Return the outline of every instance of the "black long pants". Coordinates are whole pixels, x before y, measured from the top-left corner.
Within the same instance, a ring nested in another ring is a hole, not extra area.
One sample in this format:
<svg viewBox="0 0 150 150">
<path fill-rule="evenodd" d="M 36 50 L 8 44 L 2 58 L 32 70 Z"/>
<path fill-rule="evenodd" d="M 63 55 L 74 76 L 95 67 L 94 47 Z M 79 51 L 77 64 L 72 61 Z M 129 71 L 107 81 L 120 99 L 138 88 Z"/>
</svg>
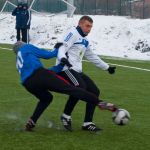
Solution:
<svg viewBox="0 0 150 150">
<path fill-rule="evenodd" d="M 41 68 L 37 70 L 27 79 L 25 81 L 23 84 L 26 89 L 31 93 L 36 96 L 39 100 L 39 101 L 36 107 L 32 116 L 30 117 L 32 118 L 34 122 L 36 122 L 40 116 L 50 103 L 51 102 L 53 97 L 51 93 L 49 92 L 52 91 L 57 92 L 73 96 L 73 97 L 77 97 L 77 98 L 89 103 L 94 104 L 92 105 L 97 105 L 100 101 L 95 95 L 84 90 L 84 89 L 73 86 L 68 83 L 63 79 L 59 76 L 52 72 L 46 69 L 42 68 Z"/>
<path fill-rule="evenodd" d="M 24 29 L 18 28 L 17 31 L 17 41 L 21 41 L 20 40 L 26 43 L 29 43 L 29 29 Z M 21 37 L 22 37 L 22 38 L 21 39 Z"/>
<path fill-rule="evenodd" d="M 79 73 L 71 69 L 72 70 L 67 70 L 60 73 L 58 74 L 67 80 L 73 85 L 77 87 L 80 87 L 84 89 L 89 92 L 93 93 L 94 94 L 98 97 L 99 97 L 100 92 L 98 88 L 95 84 L 88 76 L 83 73 Z M 64 113 L 68 115 L 72 115 L 71 114 L 75 106 L 79 100 L 78 98 L 71 95 L 68 100 L 66 104 L 64 109 Z M 92 122 L 93 118 L 94 111 L 95 109 L 95 105 L 91 104 L 92 103 L 87 103 L 86 106 L 86 110 L 85 115 L 84 122 Z"/>
</svg>

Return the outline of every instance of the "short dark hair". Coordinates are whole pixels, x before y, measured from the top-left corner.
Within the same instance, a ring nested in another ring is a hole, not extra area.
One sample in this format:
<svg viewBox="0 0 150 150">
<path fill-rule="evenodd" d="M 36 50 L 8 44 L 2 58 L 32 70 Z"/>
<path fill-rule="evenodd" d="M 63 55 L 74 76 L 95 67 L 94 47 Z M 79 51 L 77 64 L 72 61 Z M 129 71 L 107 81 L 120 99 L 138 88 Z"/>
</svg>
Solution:
<svg viewBox="0 0 150 150">
<path fill-rule="evenodd" d="M 26 43 L 21 41 L 17 41 L 13 46 L 13 50 L 15 54 L 17 54 L 20 48 L 26 44 Z"/>
<path fill-rule="evenodd" d="M 87 20 L 88 21 L 91 23 L 93 23 L 93 19 L 91 17 L 84 15 L 86 16 L 82 16 L 79 21 L 79 22 Z"/>
</svg>

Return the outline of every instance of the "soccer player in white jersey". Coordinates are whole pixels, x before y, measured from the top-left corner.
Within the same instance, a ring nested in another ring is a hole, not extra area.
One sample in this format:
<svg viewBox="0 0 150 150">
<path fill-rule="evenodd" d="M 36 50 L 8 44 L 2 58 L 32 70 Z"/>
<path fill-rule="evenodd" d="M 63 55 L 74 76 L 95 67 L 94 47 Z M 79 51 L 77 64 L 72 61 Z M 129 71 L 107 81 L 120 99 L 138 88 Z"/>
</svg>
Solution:
<svg viewBox="0 0 150 150">
<path fill-rule="evenodd" d="M 71 64 L 70 67 L 66 66 L 64 66 L 63 71 L 58 74 L 60 75 L 66 79 L 72 84 L 79 87 L 83 88 L 92 93 L 96 96 L 98 97 L 100 95 L 100 91 L 92 79 L 90 79 L 87 75 L 82 72 L 82 64 L 83 56 L 98 67 L 109 72 L 111 74 L 115 73 L 115 71 L 116 67 L 110 66 L 107 63 L 100 59 L 100 57 L 95 54 L 90 48 L 89 42 L 87 38 L 86 37 L 90 32 L 93 25 L 93 21 L 91 17 L 87 16 L 82 16 L 79 21 L 78 26 L 72 30 L 68 32 L 62 42 L 64 44 L 59 47 L 59 49 L 57 59 L 57 64 L 59 64 L 61 59 L 62 60 L 67 60 Z M 71 115 L 71 114 L 75 106 L 79 100 L 79 99 L 73 96 L 69 96 L 69 98 L 65 106 L 64 112 L 61 116 L 61 120 L 64 126 L 67 130 L 72 131 L 71 120 L 72 122 Z M 93 122 L 93 116 L 95 108 L 95 105 L 93 105 L 89 103 L 86 104 L 86 109 L 84 121 L 82 128 L 83 130 L 96 132 L 101 130 L 100 128 L 96 126 Z"/>
</svg>

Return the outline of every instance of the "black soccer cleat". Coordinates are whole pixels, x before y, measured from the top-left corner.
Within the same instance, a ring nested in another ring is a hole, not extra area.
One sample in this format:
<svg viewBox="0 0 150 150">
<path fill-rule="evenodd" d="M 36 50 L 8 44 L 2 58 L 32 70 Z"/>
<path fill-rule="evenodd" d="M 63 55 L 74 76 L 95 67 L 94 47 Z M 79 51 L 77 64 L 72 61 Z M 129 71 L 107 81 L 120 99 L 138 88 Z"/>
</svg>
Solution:
<svg viewBox="0 0 150 150">
<path fill-rule="evenodd" d="M 102 131 L 102 129 L 98 127 L 93 123 L 90 124 L 85 126 L 82 126 L 82 130 L 86 131 L 95 132 L 95 133 L 98 132 Z"/>
<path fill-rule="evenodd" d="M 25 131 L 33 131 L 33 129 L 35 126 L 35 124 L 33 120 L 31 119 L 30 118 L 26 124 L 25 129 Z"/>
<path fill-rule="evenodd" d="M 67 119 L 69 118 L 66 118 L 62 115 L 60 118 L 61 121 L 65 129 L 71 132 L 73 131 L 72 128 L 71 124 L 72 120 L 71 118 Z"/>
</svg>

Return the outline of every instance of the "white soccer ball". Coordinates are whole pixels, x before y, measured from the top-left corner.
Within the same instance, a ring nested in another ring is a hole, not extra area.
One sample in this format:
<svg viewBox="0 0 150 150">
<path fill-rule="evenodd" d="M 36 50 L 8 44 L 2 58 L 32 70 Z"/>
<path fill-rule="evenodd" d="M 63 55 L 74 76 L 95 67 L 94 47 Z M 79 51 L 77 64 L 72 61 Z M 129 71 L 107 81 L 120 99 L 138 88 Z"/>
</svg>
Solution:
<svg viewBox="0 0 150 150">
<path fill-rule="evenodd" d="M 116 110 L 114 113 L 113 111 L 112 118 L 113 122 L 118 125 L 125 125 L 129 122 L 130 116 L 130 114 L 127 110 L 123 109 L 120 109 Z"/>
</svg>

